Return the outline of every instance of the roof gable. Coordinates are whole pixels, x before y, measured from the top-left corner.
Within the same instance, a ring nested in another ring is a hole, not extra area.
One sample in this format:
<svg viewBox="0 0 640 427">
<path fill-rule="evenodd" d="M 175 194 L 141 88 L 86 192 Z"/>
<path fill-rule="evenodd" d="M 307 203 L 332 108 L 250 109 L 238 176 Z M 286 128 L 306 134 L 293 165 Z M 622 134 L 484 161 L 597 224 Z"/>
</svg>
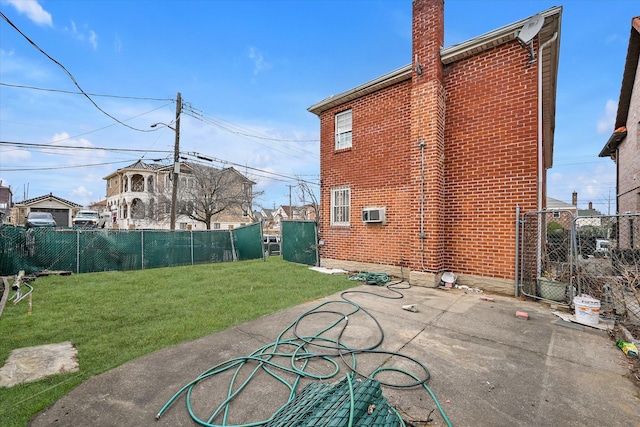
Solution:
<svg viewBox="0 0 640 427">
<path fill-rule="evenodd" d="M 617 147 L 625 138 L 627 134 L 626 129 L 629 112 L 638 65 L 640 58 L 640 16 L 632 18 L 631 30 L 626 60 L 624 68 L 618 107 L 614 129 L 614 131 L 605 144 L 598 157 L 610 157 L 615 154 Z"/>
<path fill-rule="evenodd" d="M 23 206 L 29 206 L 45 201 L 49 200 L 53 201 L 54 200 L 60 203 L 68 206 L 74 208 L 80 208 L 83 206 L 81 205 L 53 195 L 50 193 L 47 195 L 45 195 L 34 198 L 28 199 L 16 204 Z"/>
<path fill-rule="evenodd" d="M 440 50 L 441 60 L 445 65 L 474 56 L 500 45 L 515 40 L 519 30 L 528 21 L 529 17 L 466 41 Z M 317 115 L 331 108 L 390 86 L 402 81 L 412 79 L 412 63 L 361 85 L 337 95 L 333 95 L 309 107 L 308 111 Z M 543 65 L 543 95 L 545 112 L 543 120 L 546 126 L 544 132 L 552 142 L 555 125 L 555 105 L 559 51 L 559 39 L 544 52 Z M 560 27 L 562 7 L 553 7 L 540 13 L 545 19 L 544 25 L 538 34 L 540 45 L 551 39 L 555 34 L 560 32 Z M 551 164 L 550 154 L 547 158 L 549 168 Z"/>
</svg>

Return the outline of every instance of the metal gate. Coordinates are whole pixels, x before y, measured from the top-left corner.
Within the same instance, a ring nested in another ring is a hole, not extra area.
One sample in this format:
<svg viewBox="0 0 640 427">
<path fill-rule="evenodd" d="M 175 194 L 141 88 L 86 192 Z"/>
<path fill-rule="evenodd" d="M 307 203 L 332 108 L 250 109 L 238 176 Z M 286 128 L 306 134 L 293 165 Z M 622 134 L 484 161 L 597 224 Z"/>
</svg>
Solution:
<svg viewBox="0 0 640 427">
<path fill-rule="evenodd" d="M 297 263 L 309 265 L 318 265 L 317 228 L 315 221 L 282 221 L 281 225 L 282 239 L 281 244 L 282 246 L 281 251 L 284 260 Z"/>
<path fill-rule="evenodd" d="M 640 325 L 640 214 L 605 216 L 575 217 L 570 211 L 543 211 L 539 212 L 528 212 L 518 217 L 518 244 L 516 294 L 565 305 L 571 305 L 575 295 L 587 295 L 601 301 L 600 316 Z"/>
<path fill-rule="evenodd" d="M 519 221 L 520 231 L 520 247 L 518 259 L 518 291 L 524 295 L 534 298 L 550 301 L 555 303 L 569 305 L 574 295 L 573 285 L 574 279 L 575 238 L 574 231 L 574 215 L 568 211 L 544 211 L 542 212 L 526 212 Z"/>
</svg>

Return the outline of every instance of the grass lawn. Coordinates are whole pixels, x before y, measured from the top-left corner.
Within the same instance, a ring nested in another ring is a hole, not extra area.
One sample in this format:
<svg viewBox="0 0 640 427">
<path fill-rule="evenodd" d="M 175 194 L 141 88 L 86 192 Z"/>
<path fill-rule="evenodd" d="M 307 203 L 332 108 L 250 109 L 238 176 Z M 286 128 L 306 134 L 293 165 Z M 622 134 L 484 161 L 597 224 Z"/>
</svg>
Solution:
<svg viewBox="0 0 640 427">
<path fill-rule="evenodd" d="M 90 377 L 162 348 L 200 337 L 316 298 L 323 297 L 360 284 L 347 279 L 346 275 L 326 275 L 309 270 L 307 266 L 289 263 L 271 256 L 266 262 L 261 260 L 120 272 L 88 273 L 79 275 L 42 277 L 31 283 L 34 288 L 32 314 L 28 315 L 28 302 L 26 298 L 15 306 L 8 302 L 0 319 L 0 365 L 4 364 L 12 349 L 71 340 L 78 350 L 79 372 L 58 375 L 35 382 L 0 389 L 0 424 L 5 427 L 26 426 L 31 417 Z"/>
</svg>

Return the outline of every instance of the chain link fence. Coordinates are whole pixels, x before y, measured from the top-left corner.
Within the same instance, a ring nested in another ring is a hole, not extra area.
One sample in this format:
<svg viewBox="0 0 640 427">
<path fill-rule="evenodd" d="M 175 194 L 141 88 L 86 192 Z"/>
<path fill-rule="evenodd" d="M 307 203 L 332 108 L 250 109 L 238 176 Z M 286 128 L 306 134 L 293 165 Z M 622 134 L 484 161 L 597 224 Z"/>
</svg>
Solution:
<svg viewBox="0 0 640 427">
<path fill-rule="evenodd" d="M 600 317 L 627 324 L 640 325 L 640 214 L 607 216 L 576 217 L 569 211 L 524 212 L 519 223 L 519 269 L 518 290 L 526 296 L 559 304 L 570 306 L 575 296 L 586 295 L 600 301 Z"/>
<path fill-rule="evenodd" d="M 640 214 L 628 215 L 581 217 L 574 219 L 577 239 L 576 284 L 579 293 L 586 294 L 601 301 L 600 313 L 602 317 L 613 319 L 619 322 L 640 325 Z"/>
<path fill-rule="evenodd" d="M 80 229 L 62 228 L 25 228 L 20 226 L 4 225 L 0 227 L 0 276 L 13 275 L 22 270 L 29 274 L 45 270 L 60 271 L 70 271 L 76 273 L 107 271 L 119 271 L 253 259 L 263 257 L 261 227 L 259 223 L 231 230 L 187 231 Z"/>
</svg>

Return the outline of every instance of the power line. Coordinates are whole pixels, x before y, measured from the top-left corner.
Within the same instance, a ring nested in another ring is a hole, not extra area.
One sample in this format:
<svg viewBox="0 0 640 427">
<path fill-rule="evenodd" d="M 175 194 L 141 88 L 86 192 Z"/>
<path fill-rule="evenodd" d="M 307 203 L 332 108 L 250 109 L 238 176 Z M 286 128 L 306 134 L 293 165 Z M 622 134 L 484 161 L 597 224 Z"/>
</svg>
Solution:
<svg viewBox="0 0 640 427">
<path fill-rule="evenodd" d="M 191 152 L 186 153 L 182 153 L 185 155 L 191 156 L 203 161 L 213 162 L 223 164 L 235 166 L 258 172 L 283 178 L 285 178 L 290 181 L 299 181 L 314 185 L 319 185 L 318 183 L 311 181 L 303 180 L 299 178 L 293 177 L 286 175 L 268 171 L 229 161 L 220 159 L 214 157 L 203 155 L 199 153 Z"/>
<path fill-rule="evenodd" d="M 109 165 L 123 163 L 130 163 L 130 159 L 126 161 L 120 161 L 99 163 L 79 165 L 70 165 L 51 167 L 45 167 L 31 168 L 27 167 L 13 168 L 5 169 L 7 168 L 0 168 L 0 172 L 26 171 L 42 171 L 49 170 L 72 169 L 90 167 Z"/>
<path fill-rule="evenodd" d="M 86 93 L 82 92 L 76 92 L 64 90 L 44 88 L 22 85 L 13 84 L 5 83 L 0 82 L 0 86 L 5 86 L 9 87 L 29 89 L 43 91 L 60 93 L 80 95 L 87 95 L 97 97 L 104 97 L 122 99 L 142 100 L 151 101 L 176 101 L 171 98 L 158 98 L 142 97 L 124 96 L 105 94 Z"/>
<path fill-rule="evenodd" d="M 35 48 L 57 65 L 65 72 L 82 94 L 101 112 L 115 121 L 128 128 L 141 132 L 150 132 L 154 130 L 147 129 L 139 129 L 129 125 L 121 121 L 108 113 L 100 107 L 97 104 L 81 87 L 74 77 L 63 65 L 48 54 L 27 36 L 10 20 L 0 11 L 0 16 L 21 35 Z"/>
<path fill-rule="evenodd" d="M 24 148 L 28 148 L 33 147 L 33 148 L 58 149 L 64 150 L 69 149 L 94 150 L 98 150 L 114 152 L 139 152 L 146 153 L 150 152 L 163 153 L 167 154 L 173 152 L 168 150 L 144 150 L 138 149 L 116 148 L 91 147 L 75 146 L 70 146 L 50 144 L 30 143 L 22 142 L 0 141 L 0 145 L 4 145 L 15 146 Z"/>
<path fill-rule="evenodd" d="M 278 142 L 316 142 L 319 140 L 291 140 L 271 138 L 256 134 L 247 132 L 243 132 L 232 129 L 231 126 L 241 127 L 237 125 L 223 125 L 219 123 L 214 119 L 210 119 L 200 114 L 196 117 L 189 111 L 185 111 L 186 114 L 203 122 L 207 123 L 224 131 L 245 138 L 251 139 L 252 143 L 258 144 L 277 152 L 288 155 L 292 155 L 292 150 L 293 151 L 298 153 L 293 153 L 294 156 L 298 158 L 302 156 L 309 158 L 317 158 L 313 154 L 294 146 L 288 145 L 282 149 L 272 144 L 265 144 L 255 140 L 255 139 L 262 140 L 266 140 Z"/>
<path fill-rule="evenodd" d="M 122 152 L 151 153 L 150 152 L 170 155 L 174 151 L 166 150 L 148 150 L 117 148 L 89 147 L 77 146 L 70 146 L 50 144 L 29 143 L 21 142 L 0 141 L 0 145 L 13 146 L 23 148 L 55 149 L 62 150 L 98 150 L 117 153 Z M 305 182 L 312 185 L 320 185 L 316 182 L 310 181 L 303 179 L 261 169 L 221 159 L 192 152 L 181 153 L 182 156 L 190 156 L 202 161 L 219 163 L 225 165 L 230 165 L 253 171 L 261 176 L 276 180 L 282 180 L 276 178 L 282 178 L 289 182 L 293 181 L 298 182 Z M 36 170 L 47 170 L 56 169 L 51 167 L 35 168 L 21 168 L 11 169 L 0 169 L 0 172 L 27 170 L 35 171 Z M 112 164 L 130 162 L 126 161 L 113 162 Z M 99 166 L 104 164 L 95 164 Z"/>
<path fill-rule="evenodd" d="M 207 122 L 213 125 L 236 135 L 265 140 L 279 142 L 319 142 L 319 139 L 291 139 L 273 138 L 253 133 L 249 133 L 250 130 L 217 117 L 210 115 L 214 118 L 209 118 L 205 116 L 203 111 L 194 108 L 189 104 L 187 104 L 188 108 L 185 108 L 187 114 L 196 119 Z M 228 125 L 234 126 L 242 130 L 234 130 Z M 224 126 L 216 121 L 229 123 L 225 126 Z"/>
</svg>

